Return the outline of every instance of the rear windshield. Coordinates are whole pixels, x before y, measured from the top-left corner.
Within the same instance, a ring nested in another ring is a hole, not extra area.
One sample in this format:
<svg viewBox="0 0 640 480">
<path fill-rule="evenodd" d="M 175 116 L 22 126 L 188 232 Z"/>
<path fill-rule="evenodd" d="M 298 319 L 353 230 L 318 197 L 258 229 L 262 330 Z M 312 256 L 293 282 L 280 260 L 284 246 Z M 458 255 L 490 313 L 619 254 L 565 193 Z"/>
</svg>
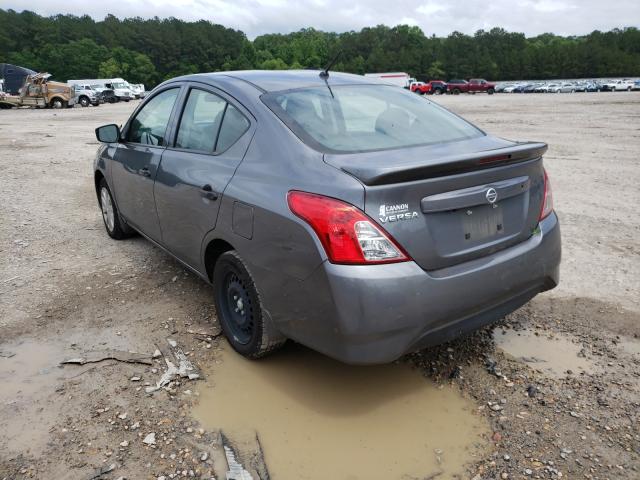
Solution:
<svg viewBox="0 0 640 480">
<path fill-rule="evenodd" d="M 455 141 L 485 135 L 482 131 L 448 111 L 417 95 L 395 86 L 373 85 L 350 85 L 311 88 L 269 93 L 261 96 L 266 105 L 307 144 L 319 150 L 334 153 L 347 153 L 400 148 L 412 146 Z"/>
</svg>

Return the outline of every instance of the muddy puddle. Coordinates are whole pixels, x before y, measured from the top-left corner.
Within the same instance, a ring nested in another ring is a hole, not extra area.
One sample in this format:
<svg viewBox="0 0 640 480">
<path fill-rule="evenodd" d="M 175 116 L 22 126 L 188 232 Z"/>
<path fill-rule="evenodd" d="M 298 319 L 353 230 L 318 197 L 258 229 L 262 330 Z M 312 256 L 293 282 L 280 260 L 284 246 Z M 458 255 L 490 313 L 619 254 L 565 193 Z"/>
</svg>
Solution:
<svg viewBox="0 0 640 480">
<path fill-rule="evenodd" d="M 347 366 L 301 347 L 291 346 L 268 358 L 258 361 L 246 361 L 226 346 L 218 362 L 208 373 L 209 384 L 200 390 L 200 400 L 194 415 L 208 429 L 222 432 L 238 450 L 256 447 L 256 435 L 271 479 L 326 480 L 423 479 L 435 474 L 439 480 L 455 478 L 465 472 L 464 468 L 486 445 L 481 437 L 487 427 L 482 418 L 474 414 L 474 404 L 450 386 L 439 387 L 405 365 L 398 364 L 370 367 Z"/>
<path fill-rule="evenodd" d="M 518 360 L 526 363 L 532 368 L 543 372 L 553 377 L 560 378 L 567 376 L 569 371 L 573 374 L 578 374 L 582 372 L 591 373 L 595 370 L 595 364 L 581 353 L 582 347 L 581 343 L 574 343 L 570 338 L 556 334 L 552 335 L 527 329 L 519 330 L 496 328 L 493 333 L 493 338 L 496 346 L 508 355 Z"/>
<path fill-rule="evenodd" d="M 64 372 L 56 364 L 61 358 L 62 350 L 56 346 L 29 340 L 18 343 L 10 343 L 0 345 L 0 414 L 5 421 L 0 427 L 0 448 L 25 453 L 38 450 L 46 441 L 47 437 L 46 433 L 53 421 L 52 415 L 34 402 L 32 398 L 48 398 L 55 395 L 54 391 Z"/>
</svg>

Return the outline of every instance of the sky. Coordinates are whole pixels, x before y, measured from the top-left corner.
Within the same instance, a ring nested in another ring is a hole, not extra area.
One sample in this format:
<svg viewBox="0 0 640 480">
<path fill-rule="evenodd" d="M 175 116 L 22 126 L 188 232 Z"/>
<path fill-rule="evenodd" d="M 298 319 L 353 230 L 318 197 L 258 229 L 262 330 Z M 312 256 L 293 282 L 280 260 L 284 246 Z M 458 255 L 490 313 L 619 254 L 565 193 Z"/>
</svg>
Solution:
<svg viewBox="0 0 640 480">
<path fill-rule="evenodd" d="M 28 9 L 45 16 L 61 13 L 87 14 L 98 20 L 110 13 L 120 18 L 139 16 L 145 18 L 171 16 L 185 20 L 204 19 L 243 31 L 251 39 L 265 33 L 286 33 L 309 27 L 325 31 L 342 32 L 380 24 L 392 26 L 399 24 L 417 25 L 428 35 L 445 36 L 454 31 L 471 34 L 480 29 L 503 27 L 509 31 L 522 32 L 529 36 L 550 32 L 562 35 L 582 35 L 597 29 L 602 31 L 628 26 L 640 27 L 640 0 L 615 0 L 610 3 L 602 0 L 353 0 L 300 0 L 296 1 L 274 0 L 116 0 L 101 2 L 90 0 L 0 0 L 0 8 L 21 11 L 28 5 Z"/>
</svg>

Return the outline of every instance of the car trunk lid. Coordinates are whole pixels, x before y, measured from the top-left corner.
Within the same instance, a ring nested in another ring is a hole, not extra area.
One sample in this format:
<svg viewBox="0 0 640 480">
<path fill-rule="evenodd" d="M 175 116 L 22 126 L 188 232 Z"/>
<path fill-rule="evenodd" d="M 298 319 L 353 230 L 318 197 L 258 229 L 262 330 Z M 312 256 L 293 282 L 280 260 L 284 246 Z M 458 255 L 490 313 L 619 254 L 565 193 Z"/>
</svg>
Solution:
<svg viewBox="0 0 640 480">
<path fill-rule="evenodd" d="M 530 238 L 537 225 L 544 192 L 544 177 L 541 158 L 547 147 L 544 143 L 517 143 L 486 136 L 480 138 L 447 144 L 344 155 L 326 155 L 325 161 L 360 180 L 365 186 L 365 212 L 389 232 L 418 264 L 426 270 L 436 270 L 485 256 Z"/>
</svg>

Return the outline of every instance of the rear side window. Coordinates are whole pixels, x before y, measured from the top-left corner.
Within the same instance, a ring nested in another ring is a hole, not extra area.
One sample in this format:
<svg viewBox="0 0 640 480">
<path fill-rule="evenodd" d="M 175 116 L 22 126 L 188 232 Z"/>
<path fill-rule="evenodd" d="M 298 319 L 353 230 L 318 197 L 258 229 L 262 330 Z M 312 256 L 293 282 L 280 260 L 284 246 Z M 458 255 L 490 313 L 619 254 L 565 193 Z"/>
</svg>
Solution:
<svg viewBox="0 0 640 480">
<path fill-rule="evenodd" d="M 222 152 L 226 150 L 238 140 L 246 131 L 249 127 L 249 122 L 239 110 L 217 95 L 198 89 L 191 89 L 181 120 L 175 146 L 179 148 L 211 153 Z"/>
<path fill-rule="evenodd" d="M 227 150 L 232 145 L 246 132 L 249 127 L 249 121 L 236 108 L 229 104 L 226 110 L 220 131 L 216 150 L 221 152 Z"/>
<path fill-rule="evenodd" d="M 153 97 L 138 113 L 131 123 L 127 138 L 129 142 L 158 146 L 166 145 L 165 135 L 169 119 L 180 88 L 173 88 L 164 91 Z"/>
<path fill-rule="evenodd" d="M 206 152 L 214 152 L 217 137 L 227 103 L 223 99 L 218 96 L 202 90 L 192 89 L 189 94 L 187 102 L 183 112 L 176 141 L 176 147 Z"/>
<path fill-rule="evenodd" d="M 265 94 L 261 98 L 294 132 L 298 137 L 313 148 L 332 153 L 347 153 L 402 148 L 412 146 L 455 141 L 484 135 L 482 131 L 438 105 L 394 86 L 374 85 L 345 85 L 341 86 L 310 88 Z"/>
</svg>

